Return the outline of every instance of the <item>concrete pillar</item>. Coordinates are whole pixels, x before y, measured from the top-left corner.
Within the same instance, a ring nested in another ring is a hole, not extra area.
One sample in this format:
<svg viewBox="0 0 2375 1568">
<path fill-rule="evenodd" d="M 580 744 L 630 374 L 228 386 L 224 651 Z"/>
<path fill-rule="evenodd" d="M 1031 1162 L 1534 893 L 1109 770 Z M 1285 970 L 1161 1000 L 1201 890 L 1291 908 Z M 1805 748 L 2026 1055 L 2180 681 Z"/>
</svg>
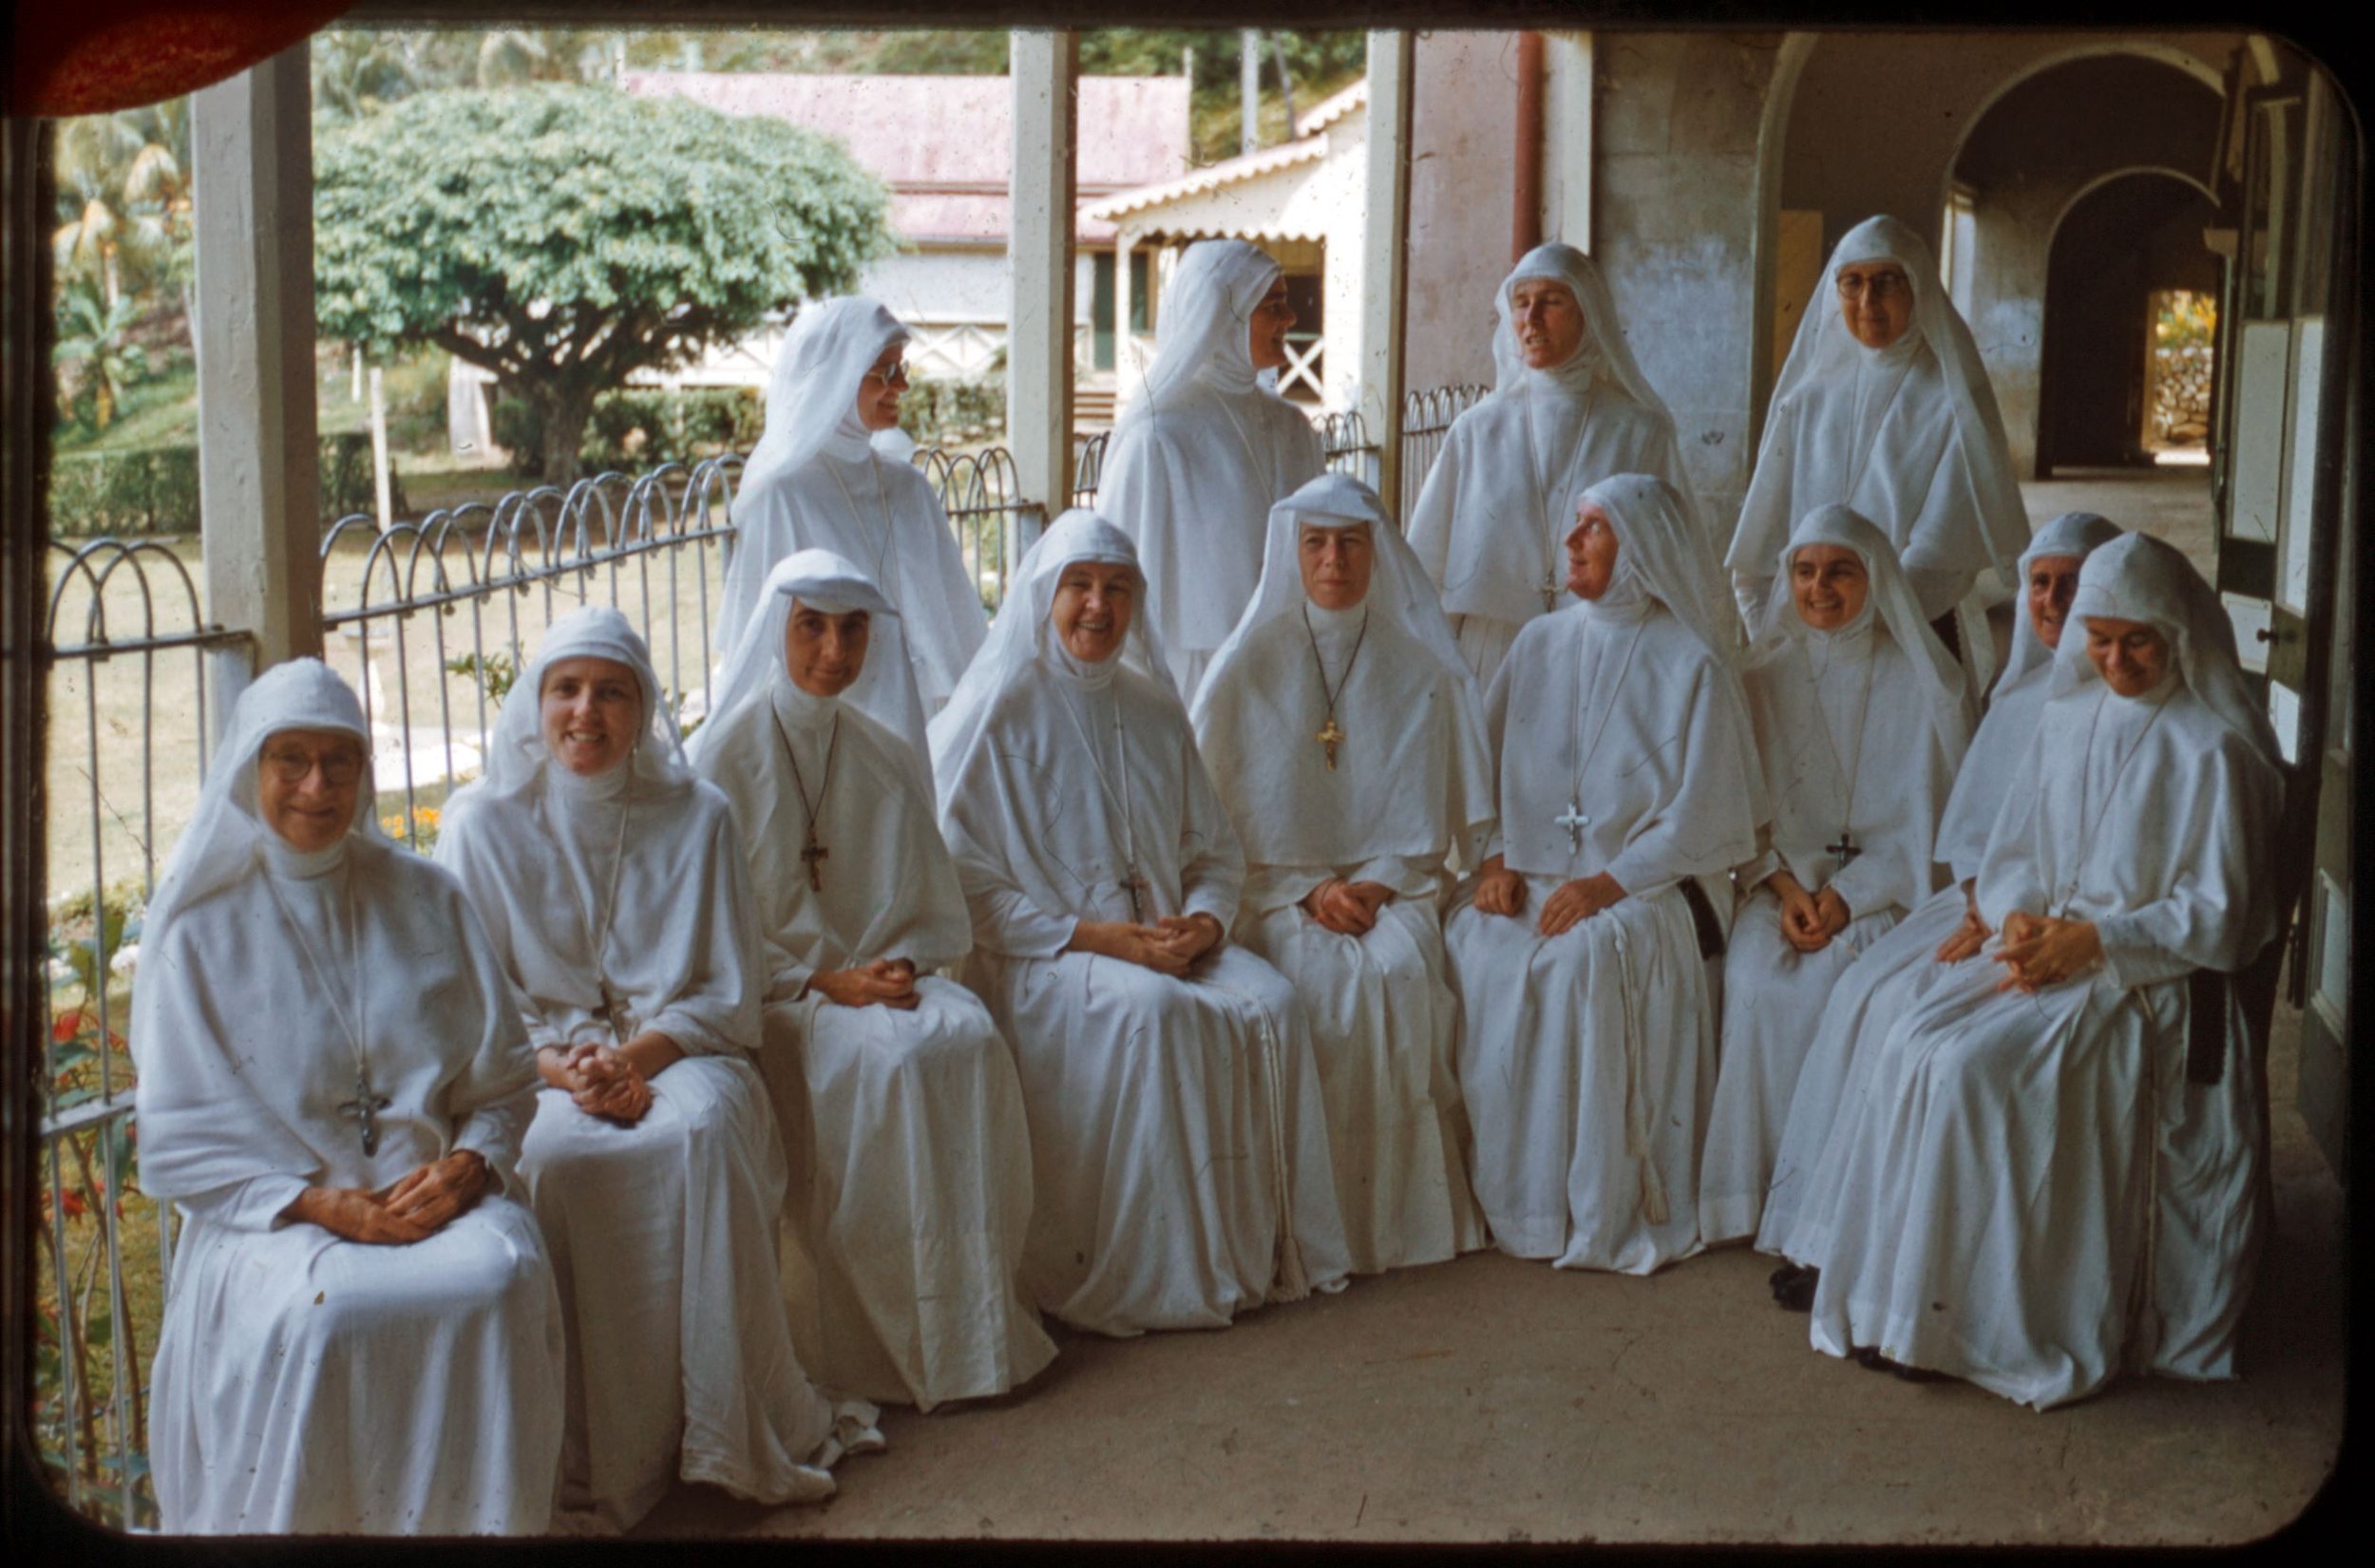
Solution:
<svg viewBox="0 0 2375 1568">
<path fill-rule="evenodd" d="M 1008 438 L 1023 497 L 1044 502 L 1051 517 L 1064 506 L 1071 490 L 1077 37 L 1071 31 L 1018 29 L 1011 33 L 1010 55 L 1014 97 L 1008 358 Z M 1010 570 L 1028 541 L 1010 535 L 1007 544 Z"/>
<path fill-rule="evenodd" d="M 321 651 L 318 551 L 320 532 L 317 425 L 315 414 L 310 79 L 308 47 L 303 43 L 194 96 L 192 120 L 196 285 L 192 330 L 199 384 L 200 497 L 209 617 L 255 637 L 254 668 L 237 648 L 214 654 L 215 721 L 219 727 L 253 671 Z"/>
<path fill-rule="evenodd" d="M 1542 222 L 1539 233 L 1544 240 L 1558 240 L 1593 255 L 1593 242 L 1597 60 L 1594 35 L 1586 30 L 1545 33 L 1545 80 L 1543 97 Z"/>
<path fill-rule="evenodd" d="M 1131 282 L 1131 265 L 1136 236 L 1130 230 L 1119 229 L 1116 234 L 1113 297 L 1115 358 L 1114 370 L 1117 388 L 1134 386 L 1139 373 L 1135 342 L 1130 327 L 1133 293 Z"/>
<path fill-rule="evenodd" d="M 1378 491 L 1388 516 L 1399 516 L 1407 252 L 1410 207 L 1410 146 L 1415 60 L 1412 35 L 1406 31 L 1370 31 L 1367 44 L 1368 123 L 1365 145 L 1365 218 L 1362 236 L 1359 392 L 1358 404 L 1366 428 L 1379 446 Z"/>
</svg>

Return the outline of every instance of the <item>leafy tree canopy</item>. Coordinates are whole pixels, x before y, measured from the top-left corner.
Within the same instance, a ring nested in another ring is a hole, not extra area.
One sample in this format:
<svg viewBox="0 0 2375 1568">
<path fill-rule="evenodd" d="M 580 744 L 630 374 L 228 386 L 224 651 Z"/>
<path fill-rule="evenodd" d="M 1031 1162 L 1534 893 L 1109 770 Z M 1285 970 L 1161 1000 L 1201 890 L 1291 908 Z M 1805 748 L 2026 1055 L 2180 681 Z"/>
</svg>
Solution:
<svg viewBox="0 0 2375 1568">
<path fill-rule="evenodd" d="M 580 439 L 596 397 L 639 368 L 670 368 L 749 333 L 770 316 L 806 298 L 852 289 L 864 262 L 889 250 L 885 190 L 831 140 L 772 119 L 733 117 L 683 100 L 641 100 L 597 87 L 541 85 L 498 92 L 453 90 L 419 93 L 323 134 L 315 148 L 316 311 L 320 331 L 378 355 L 427 343 L 487 369 L 537 417 L 543 478 L 558 484 L 575 478 Z"/>
</svg>

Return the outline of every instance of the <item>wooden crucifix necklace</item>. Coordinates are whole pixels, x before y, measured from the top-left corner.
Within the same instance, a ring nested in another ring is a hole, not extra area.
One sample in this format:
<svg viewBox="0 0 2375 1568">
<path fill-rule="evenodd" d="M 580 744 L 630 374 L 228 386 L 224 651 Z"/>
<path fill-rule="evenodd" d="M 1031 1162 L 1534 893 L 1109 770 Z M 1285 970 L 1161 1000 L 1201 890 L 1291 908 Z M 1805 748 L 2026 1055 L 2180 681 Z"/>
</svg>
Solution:
<svg viewBox="0 0 2375 1568">
<path fill-rule="evenodd" d="M 1542 595 L 1544 614 L 1550 613 L 1566 585 L 1563 574 L 1559 570 L 1562 541 L 1571 526 L 1562 527 L 1560 519 L 1553 515 L 1549 496 L 1573 494 L 1573 472 L 1585 450 L 1585 439 L 1599 388 L 1596 378 L 1586 395 L 1573 451 L 1569 455 L 1555 490 L 1545 490 L 1541 466 L 1542 461 L 1534 430 L 1532 385 L 1529 385 L 1523 404 L 1524 423 L 1528 450 L 1527 473 L 1532 491 L 1535 513 L 1544 529 L 1544 578 L 1537 590 Z"/>
<path fill-rule="evenodd" d="M 1309 614 L 1309 605 L 1306 599 L 1303 608 L 1303 621 L 1317 669 L 1326 710 L 1325 722 L 1315 737 L 1324 748 L 1327 769 L 1336 770 L 1338 746 L 1349 737 L 1337 722 L 1336 709 L 1363 645 L 1368 622 L 1368 611 L 1364 605 L 1360 626 L 1342 674 L 1332 691 L 1329 688 L 1325 664 L 1319 649 Z"/>
<path fill-rule="evenodd" d="M 820 841 L 817 833 L 818 819 L 831 782 L 833 764 L 837 749 L 840 710 L 835 708 L 819 790 L 811 802 L 789 735 L 770 704 L 770 710 L 788 759 L 805 812 L 805 839 L 801 856 L 812 892 L 823 890 L 821 863 L 829 857 L 829 849 Z"/>
<path fill-rule="evenodd" d="M 1865 679 L 1854 733 L 1853 765 L 1843 764 L 1827 714 L 1822 711 L 1820 693 L 1821 676 L 1815 672 L 1806 637 L 1797 639 L 1814 693 L 1818 725 L 1828 752 L 1845 787 L 1841 811 L 1842 825 L 1838 841 L 1823 846 L 1843 869 L 1865 851 L 1853 841 L 1851 829 L 1876 662 L 1876 649 L 1865 662 Z"/>
<path fill-rule="evenodd" d="M 1144 898 L 1150 890 L 1147 879 L 1140 874 L 1130 805 L 1125 733 L 1122 725 L 1118 693 L 1114 699 L 1114 727 L 1117 761 L 1121 774 L 1121 790 L 1117 795 L 1100 756 L 1069 694 L 1058 699 L 1071 720 L 1095 772 L 1102 794 L 1122 823 L 1126 875 L 1121 883 L 1130 902 L 1132 924 L 1144 924 Z"/>
<path fill-rule="evenodd" d="M 1581 854 L 1584 832 L 1595 820 L 1584 810 L 1582 782 L 1597 752 L 1623 690 L 1647 618 L 1635 625 L 1614 687 L 1595 730 L 1588 750 L 1583 751 L 1574 767 L 1572 792 L 1566 812 L 1551 819 L 1554 824 L 1565 829 L 1570 841 L 1570 854 Z M 1580 664 L 1577 719 L 1569 721 L 1570 755 L 1574 755 L 1574 746 L 1580 739 Z"/>
<path fill-rule="evenodd" d="M 347 868 L 339 868 L 348 945 L 353 973 L 350 995 L 354 1004 L 354 1015 L 351 1020 L 329 978 L 326 966 L 315 955 L 303 925 L 295 916 L 268 870 L 265 883 L 323 997 L 327 1000 L 351 1046 L 355 1074 L 354 1097 L 334 1106 L 338 1117 L 354 1122 L 365 1158 L 375 1156 L 382 1136 L 378 1114 L 393 1104 L 389 1096 L 375 1091 L 370 1080 L 364 1040 L 366 1007 L 358 923 L 354 909 L 352 877 Z"/>
<path fill-rule="evenodd" d="M 623 999 L 613 994 L 604 973 L 604 954 L 615 913 L 627 823 L 632 805 L 633 781 L 633 754 L 623 765 L 630 769 L 619 806 L 618 826 L 612 858 L 610 882 L 598 932 L 573 877 L 568 879 L 588 945 L 598 991 L 598 1011 L 612 1032 L 614 1044 L 622 1044 L 632 1037 L 632 1021 Z"/>
</svg>

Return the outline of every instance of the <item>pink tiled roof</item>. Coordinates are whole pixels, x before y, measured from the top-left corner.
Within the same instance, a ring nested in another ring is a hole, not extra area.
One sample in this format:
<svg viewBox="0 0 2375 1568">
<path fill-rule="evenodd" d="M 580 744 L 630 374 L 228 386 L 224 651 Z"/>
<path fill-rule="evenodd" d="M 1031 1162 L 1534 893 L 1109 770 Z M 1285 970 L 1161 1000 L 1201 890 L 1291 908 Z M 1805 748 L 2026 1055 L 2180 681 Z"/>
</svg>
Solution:
<svg viewBox="0 0 2375 1568">
<path fill-rule="evenodd" d="M 891 224 L 900 236 L 916 242 L 1004 245 L 1008 230 L 1012 85 L 1005 77 L 723 73 L 648 70 L 624 73 L 624 90 L 638 96 L 689 98 L 729 113 L 772 115 L 833 136 L 892 189 Z M 1188 82 L 1182 76 L 1084 77 L 1079 80 L 1077 194 L 1082 203 L 1123 190 L 1174 179 L 1188 170 L 1189 143 Z M 1112 224 L 1082 219 L 1075 233 L 1081 242 L 1111 242 Z"/>
</svg>

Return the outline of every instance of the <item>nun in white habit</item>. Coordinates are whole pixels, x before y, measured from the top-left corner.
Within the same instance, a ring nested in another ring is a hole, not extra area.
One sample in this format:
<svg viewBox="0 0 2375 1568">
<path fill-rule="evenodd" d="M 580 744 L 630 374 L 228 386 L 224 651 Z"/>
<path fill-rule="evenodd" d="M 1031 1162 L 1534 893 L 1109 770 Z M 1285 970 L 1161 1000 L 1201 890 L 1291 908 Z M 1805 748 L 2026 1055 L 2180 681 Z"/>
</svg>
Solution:
<svg viewBox="0 0 2375 1568">
<path fill-rule="evenodd" d="M 2010 567 L 2030 532 L 1993 391 L 1971 334 L 1946 293 L 1928 246 L 1906 224 L 1883 215 L 1855 225 L 1836 245 L 1776 383 L 1757 465 L 1727 556 L 1743 618 L 1753 624 L 1770 591 L 1770 573 L 1796 520 L 1821 505 L 1845 504 L 1876 523 L 1891 541 L 1927 618 L 1947 623 L 1970 692 L 1985 691 L 1995 663 L 1981 575 Z"/>
<path fill-rule="evenodd" d="M 1475 1137 L 1474 1188 L 1502 1251 L 1567 1265 L 1644 1274 L 1700 1250 L 1696 1174 L 1715 1076 L 1718 1014 L 1703 959 L 1720 948 L 1720 928 L 1694 878 L 1721 876 L 1756 854 L 1763 813 L 1755 742 L 1728 649 L 1732 629 L 1715 563 L 1673 487 L 1650 476 L 1622 475 L 1586 490 L 1566 544 L 1575 607 L 1527 624 L 1492 683 L 1486 712 L 1499 760 L 1499 827 L 1468 905 L 1452 915 L 1445 936 L 1462 1009 L 1460 1077 Z"/>
<path fill-rule="evenodd" d="M 183 1215 L 151 1386 L 148 1444 L 162 1528 L 169 1533 L 534 1534 L 548 1528 L 561 1446 L 562 1328 L 550 1268 L 514 1164 L 531 1106 L 536 1066 L 484 932 L 448 877 L 386 840 L 374 825 L 367 729 L 353 693 L 316 659 L 271 669 L 241 694 L 199 804 L 151 902 L 132 1022 L 143 1191 Z"/>
<path fill-rule="evenodd" d="M 1442 1260 L 1488 1240 L 1467 1179 L 1467 1125 L 1454 1060 L 1459 1011 L 1447 979 L 1439 912 L 1451 887 L 1450 855 L 1475 865 L 1494 810 L 1492 757 L 1472 684 L 1429 583 L 1368 485 L 1332 473 L 1310 482 L 1273 509 L 1261 589 L 1208 672 L 1193 711 L 1198 744 L 1250 862 L 1235 926 L 1238 939 L 1291 979 L 1312 1027 L 1348 1251 L 1357 1273 Z"/>
<path fill-rule="evenodd" d="M 1528 252 L 1495 295 L 1499 321 L 1492 338 L 1495 390 L 1454 419 L 1412 514 L 1409 541 L 1436 585 L 1465 657 L 1480 684 L 1490 682 L 1522 625 L 1576 601 L 1567 586 L 1563 540 L 1572 526 L 1571 500 L 1589 484 L 1617 474 L 1641 473 L 1662 478 L 1688 501 L 1690 494 L 1669 410 L 1645 379 L 1624 337 L 1608 288 L 1592 258 L 1568 245 L 1551 242 Z"/>
<path fill-rule="evenodd" d="M 1322 470 L 1321 440 L 1302 411 L 1262 385 L 1262 373 L 1286 365 L 1285 333 L 1295 323 L 1279 263 L 1245 240 L 1215 238 L 1188 246 L 1162 300 L 1158 351 L 1137 398 L 1127 406 L 1112 436 L 1097 508 L 1134 541 L 1147 580 L 1149 630 L 1161 637 L 1184 706 L 1192 699 L 1209 660 L 1252 597 L 1262 565 L 1264 533 L 1269 507 Z"/>
<path fill-rule="evenodd" d="M 1711 1245 L 1753 1236 L 1801 1062 L 1835 980 L 1851 962 L 1937 888 L 1935 832 L 1971 729 L 1961 672 L 1928 626 L 1884 535 L 1849 508 L 1828 505 L 1802 519 L 1786 549 L 1743 679 L 1772 818 L 1763 854 L 1736 877 L 1747 894 L 1735 914 L 1725 960 L 1719 1078 L 1699 1182 L 1701 1237 Z"/>
<path fill-rule="evenodd" d="M 2096 514 L 2073 512 L 2057 517 L 2039 530 L 2019 560 L 2024 595 L 2007 662 L 1991 693 L 1988 709 L 1961 763 L 1938 829 L 1933 856 L 1952 873 L 1949 884 L 1915 906 L 1903 921 L 1870 944 L 1838 976 L 1822 1010 L 1790 1098 L 1756 1242 L 1757 1249 L 1794 1260 L 1773 1276 L 1776 1300 L 1800 1312 L 1812 1301 L 1813 1272 L 1800 1266 L 1821 1247 L 1823 1205 L 1810 1200 L 1811 1182 L 1844 1099 L 1858 1091 L 1854 1052 L 1868 1014 L 1893 1019 L 1925 984 L 1945 972 L 1938 961 L 1975 953 L 1985 936 L 1971 897 L 1990 831 L 2010 788 L 2012 774 L 2034 738 L 2083 558 L 2121 531 Z"/>
<path fill-rule="evenodd" d="M 1000 1394 L 1044 1369 L 1055 1351 L 1016 1286 L 1031 1208 L 1030 1138 L 1013 1056 L 979 999 L 940 973 L 969 953 L 973 935 L 954 864 L 939 833 L 921 734 L 902 735 L 870 719 L 860 690 L 868 680 L 908 683 L 905 667 L 870 652 L 874 633 L 898 615 L 860 568 L 826 550 L 802 550 L 779 563 L 720 687 L 717 714 L 688 744 L 695 770 L 724 793 L 750 860 L 766 977 L 765 1042 L 759 1056 L 793 1175 L 786 1216 L 794 1249 L 791 1330 L 804 1365 L 827 1389 L 920 1406 Z"/>
<path fill-rule="evenodd" d="M 760 1038 L 761 958 L 741 849 L 724 798 L 687 768 L 643 641 L 617 610 L 589 606 L 557 618 L 503 705 L 483 778 L 451 799 L 435 852 L 479 909 L 523 1014 L 544 1083 L 522 1157 L 571 1328 L 561 1505 L 570 1526 L 625 1530 L 651 1510 L 677 1476 L 767 1503 L 815 1501 L 834 1489 L 826 1468 L 850 1442 L 865 1442 L 871 1408 L 855 1404 L 837 1414 L 806 1378 L 792 1347 L 777 1274 L 776 1227 L 787 1174 L 768 1094 L 750 1058 Z"/>
<path fill-rule="evenodd" d="M 902 354 L 910 334 L 885 307 L 864 295 L 812 302 L 799 313 L 780 349 L 769 390 L 764 431 L 738 485 L 731 512 L 736 532 L 718 615 L 718 649 L 731 654 L 748 623 L 764 609 L 764 585 L 776 563 L 798 549 L 826 548 L 863 566 L 902 619 L 883 629 L 873 652 L 907 663 L 925 719 L 944 703 L 986 633 L 986 616 L 943 508 L 926 478 L 906 459 L 911 447 L 898 429 L 899 401 L 907 385 Z M 899 713 L 869 708 L 869 714 L 897 731 L 907 723 Z"/>
<path fill-rule="evenodd" d="M 1237 912 L 1244 863 L 1142 610 L 1143 581 L 1130 539 L 1099 516 L 1072 510 L 1034 547 L 979 657 L 931 730 L 941 822 L 971 908 L 976 948 L 965 973 L 1015 1048 L 1032 1130 L 1035 1200 L 1023 1281 L 1034 1300 L 1073 1325 L 1120 1336 L 1154 1328 L 1223 1327 L 1240 1311 L 1340 1284 L 1348 1270 L 1317 1067 L 1294 988 L 1264 962 L 1223 939 Z"/>
<path fill-rule="evenodd" d="M 1839 1196 L 1813 1301 L 1812 1343 L 1828 1353 L 1956 1376 L 2040 1408 L 2085 1396 L 2125 1368 L 2202 1379 L 2229 1376 L 2262 1227 L 2260 1123 L 2249 1034 L 2229 988 L 2208 987 L 2216 1013 L 2195 1018 L 2194 971 L 2240 972 L 2274 935 L 2275 914 L 2264 869 L 2282 792 L 2274 736 L 2235 667 L 2231 626 L 2215 595 L 2173 546 L 2133 534 L 2089 556 L 2053 670 L 2047 704 L 1992 833 L 1976 891 L 1988 939 L 1864 1049 L 1872 1058 L 1863 1100 L 1834 1132 Z"/>
</svg>

